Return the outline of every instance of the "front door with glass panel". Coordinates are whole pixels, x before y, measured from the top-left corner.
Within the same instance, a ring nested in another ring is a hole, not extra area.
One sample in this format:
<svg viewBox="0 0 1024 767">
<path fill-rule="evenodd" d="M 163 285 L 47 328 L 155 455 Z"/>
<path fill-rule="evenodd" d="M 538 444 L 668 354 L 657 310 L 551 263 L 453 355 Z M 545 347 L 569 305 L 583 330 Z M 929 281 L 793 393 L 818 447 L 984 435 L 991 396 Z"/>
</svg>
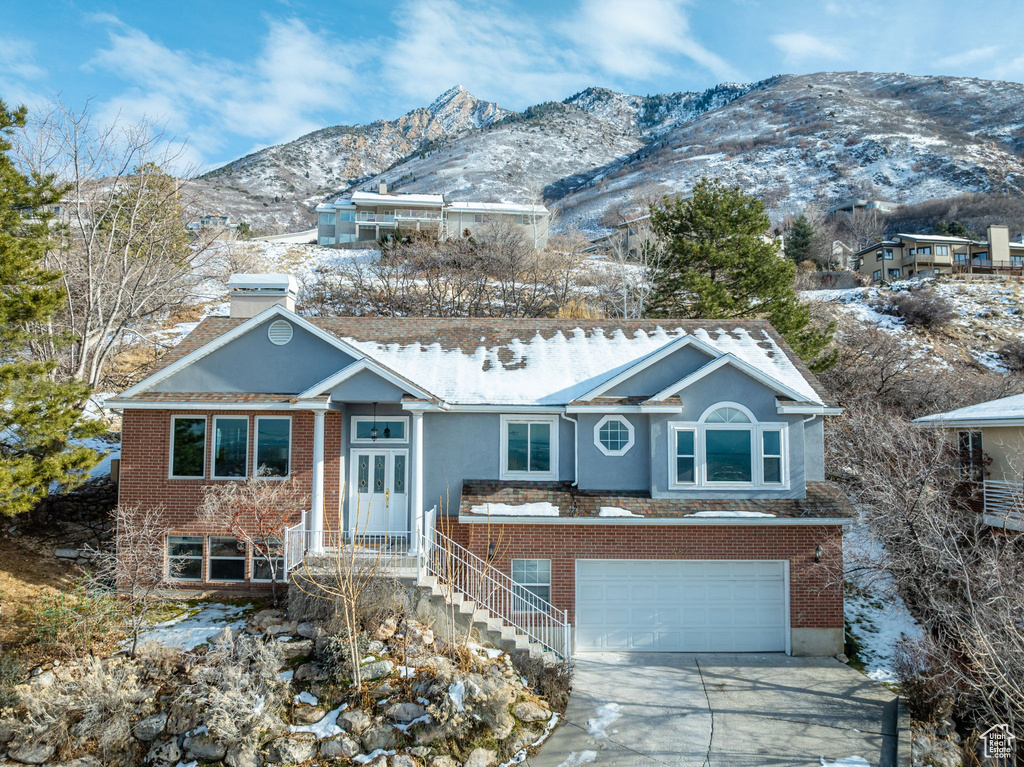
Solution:
<svg viewBox="0 0 1024 767">
<path fill-rule="evenodd" d="M 408 502 L 407 490 L 408 482 L 408 451 L 396 449 L 353 449 L 351 453 L 350 506 L 348 517 L 348 532 L 357 534 L 407 531 L 409 526 L 407 516 Z"/>
</svg>

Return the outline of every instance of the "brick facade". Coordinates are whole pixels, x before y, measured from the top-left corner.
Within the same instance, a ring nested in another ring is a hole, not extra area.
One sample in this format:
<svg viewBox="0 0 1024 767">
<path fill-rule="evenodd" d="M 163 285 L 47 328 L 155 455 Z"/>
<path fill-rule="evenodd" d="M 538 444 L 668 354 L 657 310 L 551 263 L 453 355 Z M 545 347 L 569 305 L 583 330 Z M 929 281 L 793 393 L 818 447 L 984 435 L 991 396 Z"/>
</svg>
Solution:
<svg viewBox="0 0 1024 767">
<path fill-rule="evenodd" d="M 226 528 L 202 523 L 198 518 L 198 510 L 206 487 L 239 480 L 210 480 L 212 455 L 211 442 L 213 416 L 247 417 L 249 421 L 249 470 L 251 474 L 254 463 L 255 416 L 288 416 L 292 419 L 290 468 L 291 477 L 288 481 L 301 497 L 308 499 L 311 493 L 314 414 L 309 411 L 251 411 L 197 410 L 179 411 L 126 409 L 123 414 L 122 433 L 122 453 L 119 498 L 120 505 L 142 507 L 159 506 L 164 510 L 167 535 L 207 536 L 214 535 L 228 535 Z M 170 479 L 169 472 L 172 415 L 207 416 L 206 479 Z M 340 520 L 342 482 L 341 475 L 341 412 L 328 411 L 325 417 L 325 518 Z M 214 582 L 208 580 L 208 561 L 203 562 L 203 581 L 187 581 L 180 583 L 184 589 L 212 589 L 267 588 L 263 583 Z M 300 521 L 302 509 L 308 507 L 308 501 L 290 511 L 292 523 Z M 245 572 L 252 572 L 248 561 Z"/>
<path fill-rule="evenodd" d="M 615 525 L 519 523 L 515 524 L 470 524 L 454 522 L 451 526 L 451 537 L 481 558 L 488 559 L 490 544 L 494 546 L 490 564 L 511 575 L 511 558 L 551 559 L 552 602 L 556 607 L 566 610 L 574 623 L 576 559 L 739 559 L 788 560 L 790 571 L 790 622 L 792 628 L 842 628 L 844 624 L 843 595 L 834 564 L 841 558 L 842 531 L 839 526 Z M 819 544 L 822 548 L 822 562 L 814 562 Z"/>
</svg>

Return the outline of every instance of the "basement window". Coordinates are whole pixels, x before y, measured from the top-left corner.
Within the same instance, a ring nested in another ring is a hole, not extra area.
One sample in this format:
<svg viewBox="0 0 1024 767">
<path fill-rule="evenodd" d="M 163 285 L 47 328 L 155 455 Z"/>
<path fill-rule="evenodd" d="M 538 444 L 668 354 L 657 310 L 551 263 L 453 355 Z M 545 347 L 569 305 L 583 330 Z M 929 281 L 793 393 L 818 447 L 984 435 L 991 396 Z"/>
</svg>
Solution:
<svg viewBox="0 0 1024 767">
<path fill-rule="evenodd" d="M 244 542 L 240 541 L 233 537 L 211 537 L 209 552 L 209 581 L 231 582 L 244 581 L 246 577 L 246 548 Z"/>
<path fill-rule="evenodd" d="M 169 580 L 182 581 L 202 581 L 202 571 L 204 540 L 202 536 L 167 536 L 167 576 Z"/>
<path fill-rule="evenodd" d="M 516 602 L 513 608 L 513 612 L 545 612 L 551 600 L 551 559 L 513 559 L 511 563 L 512 571 L 512 579 L 516 585 Z"/>
</svg>

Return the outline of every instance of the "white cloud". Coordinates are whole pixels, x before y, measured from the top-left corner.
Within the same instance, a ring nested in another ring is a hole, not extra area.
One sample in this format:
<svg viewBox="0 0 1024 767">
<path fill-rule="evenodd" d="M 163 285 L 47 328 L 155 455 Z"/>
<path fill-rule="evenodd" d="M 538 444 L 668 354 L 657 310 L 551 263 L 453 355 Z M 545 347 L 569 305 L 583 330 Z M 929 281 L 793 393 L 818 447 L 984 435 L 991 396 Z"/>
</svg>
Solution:
<svg viewBox="0 0 1024 767">
<path fill-rule="evenodd" d="M 953 69 L 962 67 L 988 60 L 994 57 L 999 50 L 1001 46 L 992 45 L 975 48 L 939 59 L 935 62 L 938 67 Z"/>
<path fill-rule="evenodd" d="M 35 63 L 35 46 L 29 41 L 17 38 L 0 36 L 0 98 L 4 99 L 8 107 L 15 107 L 21 104 L 35 105 L 45 100 L 38 90 L 40 83 L 47 75 L 46 70 Z"/>
<path fill-rule="evenodd" d="M 787 65 L 799 65 L 805 62 L 817 60 L 824 61 L 837 61 L 846 58 L 846 52 L 835 41 L 826 39 L 804 32 L 795 32 L 772 35 L 769 39 L 783 54 Z"/>
</svg>

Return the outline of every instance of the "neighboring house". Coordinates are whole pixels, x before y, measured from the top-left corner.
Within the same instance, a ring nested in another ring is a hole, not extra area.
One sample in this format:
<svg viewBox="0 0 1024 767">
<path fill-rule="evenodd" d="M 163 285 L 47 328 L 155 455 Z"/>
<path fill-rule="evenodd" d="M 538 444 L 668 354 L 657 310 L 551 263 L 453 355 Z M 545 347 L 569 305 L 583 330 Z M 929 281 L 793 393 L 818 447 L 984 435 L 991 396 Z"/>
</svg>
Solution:
<svg viewBox="0 0 1024 767">
<path fill-rule="evenodd" d="M 975 241 L 964 238 L 936 235 L 897 234 L 891 239 L 876 243 L 855 253 L 854 257 L 858 262 L 857 271 L 878 282 L 955 273 L 994 274 L 1005 273 L 1024 275 L 1024 242 L 1010 242 L 1007 226 L 1001 225 L 990 225 L 987 230 L 987 240 Z"/>
<path fill-rule="evenodd" d="M 900 203 L 890 201 L 859 198 L 844 201 L 830 208 L 827 213 L 831 216 L 844 215 L 853 215 L 856 213 L 886 213 L 891 212 L 900 207 Z"/>
<path fill-rule="evenodd" d="M 975 506 L 984 516 L 984 522 L 991 526 L 1024 532 L 1024 394 L 1011 396 L 917 419 L 916 423 L 956 430 L 959 467 L 965 481 L 973 484 Z"/>
<path fill-rule="evenodd" d="M 844 649 L 843 593 L 835 567 L 841 564 L 842 525 L 851 521 L 852 508 L 837 486 L 824 480 L 823 418 L 838 412 L 815 378 L 767 322 L 757 321 L 304 317 L 294 314 L 294 280 L 266 275 L 233 277 L 231 316 L 206 318 L 147 378 L 108 403 L 123 413 L 120 503 L 156 505 L 166 510 L 167 557 L 182 563 L 182 586 L 252 588 L 264 571 L 220 527 L 201 524 L 195 512 L 206 487 L 264 471 L 311 496 L 309 506 L 290 509 L 294 526 L 284 533 L 288 567 L 344 538 L 386 540 L 389 552 L 455 551 L 461 570 L 497 584 L 509 579 L 527 613 L 558 617 L 578 650 L 788 652 L 801 655 L 833 655 Z M 500 613 L 515 627 L 523 609 Z"/>
<path fill-rule="evenodd" d="M 615 225 L 615 231 L 592 240 L 590 246 L 584 250 L 588 253 L 598 253 L 615 256 L 621 259 L 626 258 L 636 259 L 641 255 L 641 251 L 656 240 L 656 235 L 651 225 L 651 214 L 645 214 L 629 220 L 622 221 Z"/>
<path fill-rule="evenodd" d="M 442 195 L 389 193 L 386 184 L 380 183 L 378 192 L 357 191 L 317 207 L 318 221 L 317 241 L 319 245 L 355 247 L 360 243 L 372 243 L 399 230 L 428 232 L 442 239 L 462 236 L 466 232 L 475 233 L 487 223 L 507 221 L 523 227 L 529 239 L 539 248 L 547 243 L 550 214 L 543 205 L 507 203 L 447 202 Z"/>
</svg>

